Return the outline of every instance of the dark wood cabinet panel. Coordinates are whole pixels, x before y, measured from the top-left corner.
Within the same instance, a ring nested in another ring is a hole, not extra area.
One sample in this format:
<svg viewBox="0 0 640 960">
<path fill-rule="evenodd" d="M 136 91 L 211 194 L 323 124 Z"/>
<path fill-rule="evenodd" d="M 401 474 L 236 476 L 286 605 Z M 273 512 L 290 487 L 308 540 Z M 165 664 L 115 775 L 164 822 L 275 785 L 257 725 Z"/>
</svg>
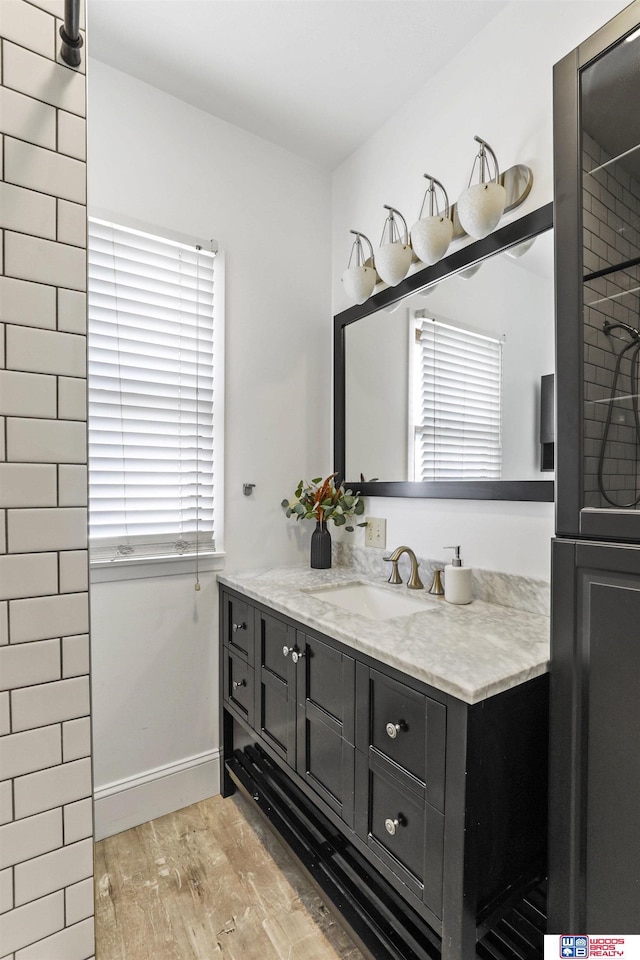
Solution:
<svg viewBox="0 0 640 960">
<path fill-rule="evenodd" d="M 354 752 L 353 739 L 355 704 L 355 667 L 354 660 L 332 646 L 307 633 L 299 631 L 296 638 L 296 649 L 300 658 L 297 665 L 298 733 L 297 771 L 333 810 L 350 826 L 353 822 L 354 784 Z"/>
<path fill-rule="evenodd" d="M 254 722 L 254 672 L 244 659 L 227 649 L 224 653 L 223 680 L 224 700 L 233 708 L 252 726 Z"/>
<path fill-rule="evenodd" d="M 295 629 L 280 620 L 256 609 L 255 614 L 255 707 L 256 725 L 260 734 L 282 759 L 295 767 L 296 739 L 296 665 L 290 655 L 295 646 Z"/>
<path fill-rule="evenodd" d="M 640 699 L 637 688 L 640 675 L 640 548 L 557 540 L 554 544 L 554 606 L 553 619 L 551 777 L 551 864 L 549 888 L 549 922 L 555 930 L 566 924 L 595 933 L 618 931 L 628 934 L 640 934 L 640 822 L 637 799 L 640 795 Z"/>
<path fill-rule="evenodd" d="M 297 771 L 314 790 L 350 827 L 353 823 L 354 787 L 354 762 L 355 748 L 342 737 L 342 725 L 308 701 L 299 707 Z"/>
<path fill-rule="evenodd" d="M 302 678 L 299 671 L 299 690 L 302 703 L 307 702 L 315 705 L 340 724 L 346 739 L 353 743 L 354 732 L 355 661 L 334 647 L 310 635 L 299 632 L 297 643 L 304 656 L 302 666 Z"/>
<path fill-rule="evenodd" d="M 619 930 L 631 934 L 640 934 L 640 692 L 637 685 L 640 674 L 640 577 L 606 582 L 608 578 L 584 574 L 579 593 L 587 594 L 588 636 L 590 659 L 588 688 L 587 781 L 586 825 L 587 842 L 586 863 L 586 928 L 590 931 Z"/>
</svg>

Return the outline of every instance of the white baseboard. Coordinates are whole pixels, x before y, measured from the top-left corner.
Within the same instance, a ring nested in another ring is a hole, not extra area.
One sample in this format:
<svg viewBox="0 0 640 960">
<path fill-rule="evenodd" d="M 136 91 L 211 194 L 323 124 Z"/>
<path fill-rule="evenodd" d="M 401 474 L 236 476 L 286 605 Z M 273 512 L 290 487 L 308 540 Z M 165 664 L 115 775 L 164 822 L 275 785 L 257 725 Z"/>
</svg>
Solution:
<svg viewBox="0 0 640 960">
<path fill-rule="evenodd" d="M 123 779 L 94 789 L 95 841 L 100 840 L 212 796 L 220 793 L 220 751 L 217 749 L 145 772 L 138 776 Z"/>
</svg>

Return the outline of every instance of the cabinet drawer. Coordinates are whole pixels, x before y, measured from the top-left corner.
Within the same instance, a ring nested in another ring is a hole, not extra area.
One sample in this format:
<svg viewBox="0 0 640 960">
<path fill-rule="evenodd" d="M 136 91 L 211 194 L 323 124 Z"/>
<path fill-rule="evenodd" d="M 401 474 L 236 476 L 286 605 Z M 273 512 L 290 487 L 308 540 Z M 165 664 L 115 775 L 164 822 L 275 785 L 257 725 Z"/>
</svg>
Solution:
<svg viewBox="0 0 640 960">
<path fill-rule="evenodd" d="M 442 810 L 444 802 L 444 763 L 446 728 L 446 706 L 421 693 L 374 670 L 369 672 L 369 734 L 366 748 L 371 747 L 407 771 L 419 781 L 428 785 L 429 801 Z"/>
<path fill-rule="evenodd" d="M 251 665 L 253 665 L 254 615 L 253 607 L 245 601 L 224 593 L 223 598 L 224 607 L 223 614 L 223 642 L 227 644 L 229 648 L 242 657 Z"/>
<path fill-rule="evenodd" d="M 381 753 L 408 771 L 424 784 L 426 775 L 426 696 L 371 669 L 370 676 L 370 729 L 369 744 Z"/>
<path fill-rule="evenodd" d="M 224 700 L 235 708 L 238 712 L 249 724 L 253 725 L 254 719 L 254 672 L 242 657 L 225 648 L 224 655 Z"/>
<path fill-rule="evenodd" d="M 403 789 L 399 783 L 377 771 L 372 769 L 370 773 L 370 816 L 369 831 L 372 838 L 380 844 L 396 859 L 422 884 L 424 875 L 424 846 L 423 842 L 425 822 L 424 802 L 418 797 Z"/>
<path fill-rule="evenodd" d="M 440 919 L 442 912 L 442 896 L 444 816 L 425 801 L 424 795 L 408 789 L 405 784 L 388 773 L 382 765 L 366 761 L 362 754 L 357 754 L 358 773 L 356 779 L 363 786 L 366 779 L 367 803 L 361 795 L 356 798 L 356 827 L 358 833 L 385 866 L 388 873 L 398 880 Z"/>
</svg>

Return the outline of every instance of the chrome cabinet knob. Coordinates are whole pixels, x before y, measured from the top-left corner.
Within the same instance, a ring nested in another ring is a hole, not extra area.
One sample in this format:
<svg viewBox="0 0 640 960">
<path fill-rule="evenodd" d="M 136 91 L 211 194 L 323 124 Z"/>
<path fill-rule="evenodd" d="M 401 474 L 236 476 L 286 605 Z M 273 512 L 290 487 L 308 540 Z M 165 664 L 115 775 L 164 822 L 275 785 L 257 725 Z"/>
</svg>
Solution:
<svg viewBox="0 0 640 960">
<path fill-rule="evenodd" d="M 403 722 L 395 723 L 390 722 L 386 724 L 385 730 L 388 736 L 392 739 L 396 739 L 399 733 L 403 728 Z"/>
<path fill-rule="evenodd" d="M 246 622 L 242 622 L 240 623 L 233 623 L 232 626 L 232 630 L 235 634 L 236 633 L 241 630 L 246 630 L 247 626 Z"/>
<path fill-rule="evenodd" d="M 389 835 L 394 836 L 396 832 L 397 828 L 400 824 L 400 820 L 398 818 L 394 819 L 388 818 L 385 821 L 385 829 Z"/>
<path fill-rule="evenodd" d="M 296 665 L 305 655 L 304 651 L 293 650 L 291 655 L 293 661 Z"/>
<path fill-rule="evenodd" d="M 286 645 L 284 645 L 282 649 L 282 653 L 285 658 L 289 656 L 290 652 L 291 654 L 293 650 L 293 648 L 291 648 Z"/>
<path fill-rule="evenodd" d="M 246 686 L 246 681 L 247 680 L 243 679 L 238 681 L 233 681 L 232 685 L 234 690 L 236 690 L 241 687 Z"/>
</svg>

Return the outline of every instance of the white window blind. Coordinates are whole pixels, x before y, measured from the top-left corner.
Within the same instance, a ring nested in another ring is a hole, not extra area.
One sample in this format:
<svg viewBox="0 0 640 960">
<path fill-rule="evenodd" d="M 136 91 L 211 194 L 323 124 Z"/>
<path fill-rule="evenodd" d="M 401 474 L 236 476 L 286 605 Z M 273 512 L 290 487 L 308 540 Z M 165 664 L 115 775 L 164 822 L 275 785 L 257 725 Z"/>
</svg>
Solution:
<svg viewBox="0 0 640 960">
<path fill-rule="evenodd" d="M 93 560 L 209 553 L 214 550 L 214 464 L 213 460 L 214 386 L 214 253 L 96 219 L 89 219 L 88 341 L 89 345 L 89 479 L 91 556 Z"/>
<path fill-rule="evenodd" d="M 501 477 L 502 365 L 502 344 L 500 340 L 458 328 L 434 319 L 423 317 L 418 319 L 415 334 L 416 349 L 414 356 L 413 390 L 414 458 L 413 471 L 415 480 L 496 479 Z"/>
</svg>

